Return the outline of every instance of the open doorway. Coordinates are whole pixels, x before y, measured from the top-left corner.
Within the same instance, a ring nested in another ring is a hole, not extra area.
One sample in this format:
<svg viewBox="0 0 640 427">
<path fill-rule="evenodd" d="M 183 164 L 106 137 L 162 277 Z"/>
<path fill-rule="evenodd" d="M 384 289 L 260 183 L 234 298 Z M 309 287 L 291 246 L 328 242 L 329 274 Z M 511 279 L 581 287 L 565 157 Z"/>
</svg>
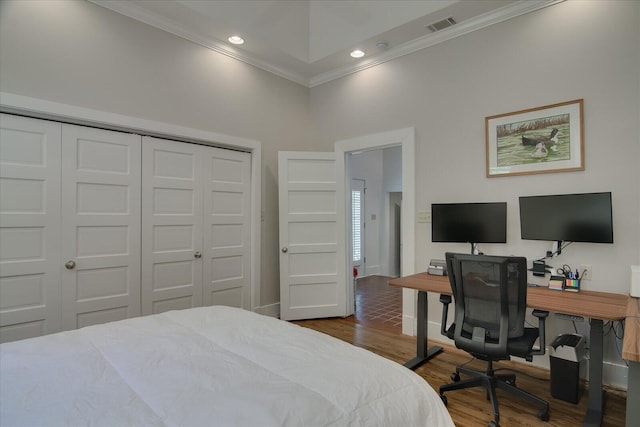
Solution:
<svg viewBox="0 0 640 427">
<path fill-rule="evenodd" d="M 389 147 L 373 149 L 349 154 L 350 158 L 347 162 L 351 179 L 351 215 L 347 222 L 351 225 L 351 252 L 354 280 L 354 321 L 378 329 L 399 333 L 402 329 L 402 290 L 387 284 L 389 279 L 400 275 L 402 179 L 402 146 L 396 145 Z"/>
<path fill-rule="evenodd" d="M 389 275 L 393 277 L 399 277 L 401 274 L 402 252 L 402 192 L 388 192 L 388 204 L 389 218 L 388 222 L 390 231 L 389 234 L 388 244 L 389 254 Z"/>
<path fill-rule="evenodd" d="M 402 240 L 401 275 L 413 274 L 415 267 L 415 128 L 405 128 L 391 131 L 363 136 L 335 142 L 335 152 L 278 152 L 279 213 L 281 293 L 280 309 L 281 317 L 286 320 L 344 316 L 351 316 L 354 312 L 355 284 L 352 278 L 350 255 L 352 249 L 350 216 L 351 202 L 349 195 L 351 180 L 349 165 L 351 154 L 397 146 L 401 146 L 401 177 L 403 198 L 401 214 L 402 220 Z M 402 334 L 415 335 L 416 315 L 416 292 L 408 289 L 402 289 Z M 303 238 L 292 242 L 289 232 L 292 227 L 297 229 Z M 311 231 L 306 223 L 317 224 Z M 289 215 L 294 207 L 297 215 Z"/>
<path fill-rule="evenodd" d="M 415 166 L 415 131 L 413 127 L 399 129 L 336 141 L 335 146 L 338 179 L 343 182 L 345 193 L 348 193 L 351 181 L 350 168 L 351 154 L 372 150 L 396 146 L 400 146 L 401 167 L 395 171 L 401 176 L 401 188 L 389 189 L 390 192 L 402 192 L 401 226 L 401 244 L 400 271 L 401 276 L 413 274 L 415 270 L 415 217 L 415 183 L 416 175 Z M 402 333 L 408 335 L 416 335 L 416 291 L 407 289 L 402 289 Z M 353 313 L 355 293 L 355 280 L 349 280 L 346 284 L 346 316 Z M 349 222 L 350 200 L 345 194 L 343 199 L 337 201 L 346 205 L 341 211 L 345 213 L 346 237 L 351 234 L 351 226 Z M 350 239 L 346 238 L 345 262 L 351 249 L 350 244 Z M 352 271 L 347 271 L 350 276 Z"/>
</svg>

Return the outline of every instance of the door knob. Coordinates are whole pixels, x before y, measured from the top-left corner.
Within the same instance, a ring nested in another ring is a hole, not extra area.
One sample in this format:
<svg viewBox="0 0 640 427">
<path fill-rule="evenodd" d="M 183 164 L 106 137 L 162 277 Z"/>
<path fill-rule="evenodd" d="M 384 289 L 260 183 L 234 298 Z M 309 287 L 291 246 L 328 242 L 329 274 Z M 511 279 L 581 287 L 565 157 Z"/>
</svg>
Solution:
<svg viewBox="0 0 640 427">
<path fill-rule="evenodd" d="M 75 268 L 76 264 L 73 260 L 70 260 L 65 263 L 65 268 L 69 270 L 71 270 Z"/>
<path fill-rule="evenodd" d="M 196 259 L 200 259 L 202 256 L 202 255 L 200 251 L 196 251 L 194 254 L 194 256 Z"/>
<path fill-rule="evenodd" d="M 283 247 L 282 250 L 283 253 L 287 253 L 288 252 L 288 248 L 287 247 Z"/>
</svg>

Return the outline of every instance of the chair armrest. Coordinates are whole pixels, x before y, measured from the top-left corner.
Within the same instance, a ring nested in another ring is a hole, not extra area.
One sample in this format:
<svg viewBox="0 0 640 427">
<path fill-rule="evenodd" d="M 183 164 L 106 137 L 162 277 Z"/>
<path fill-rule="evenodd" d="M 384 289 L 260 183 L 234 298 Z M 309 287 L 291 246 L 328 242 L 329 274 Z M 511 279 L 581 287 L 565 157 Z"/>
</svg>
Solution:
<svg viewBox="0 0 640 427">
<path fill-rule="evenodd" d="M 447 325 L 448 309 L 449 305 L 452 301 L 452 297 L 449 295 L 441 294 L 440 297 L 440 301 L 443 305 L 443 308 L 441 324 L 441 334 L 445 336 L 447 336 Z"/>
<path fill-rule="evenodd" d="M 548 311 L 534 309 L 532 313 L 534 316 L 538 318 L 539 342 L 539 349 L 533 351 L 529 354 L 534 355 L 544 355 L 546 351 L 545 328 L 545 319 L 548 317 L 549 313 Z"/>
</svg>

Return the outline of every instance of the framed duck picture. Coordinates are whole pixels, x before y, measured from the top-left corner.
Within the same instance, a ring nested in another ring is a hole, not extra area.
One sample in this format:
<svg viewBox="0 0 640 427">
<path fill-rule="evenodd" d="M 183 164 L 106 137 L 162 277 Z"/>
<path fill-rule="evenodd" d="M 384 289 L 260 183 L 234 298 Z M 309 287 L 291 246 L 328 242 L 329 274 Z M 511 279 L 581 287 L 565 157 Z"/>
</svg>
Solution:
<svg viewBox="0 0 640 427">
<path fill-rule="evenodd" d="M 571 101 L 492 116 L 485 117 L 486 147 L 486 169 L 487 177 L 494 177 L 584 170 L 583 98 Z"/>
</svg>

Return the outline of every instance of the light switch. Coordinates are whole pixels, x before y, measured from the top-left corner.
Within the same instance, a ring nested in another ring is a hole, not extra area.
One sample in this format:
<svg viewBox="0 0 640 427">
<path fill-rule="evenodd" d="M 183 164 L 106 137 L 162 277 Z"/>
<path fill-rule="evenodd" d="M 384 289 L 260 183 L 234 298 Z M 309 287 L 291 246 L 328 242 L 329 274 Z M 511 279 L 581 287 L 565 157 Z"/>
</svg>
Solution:
<svg viewBox="0 0 640 427">
<path fill-rule="evenodd" d="M 417 214 L 417 222 L 420 223 L 431 223 L 431 212 L 429 211 L 419 211 Z"/>
</svg>

